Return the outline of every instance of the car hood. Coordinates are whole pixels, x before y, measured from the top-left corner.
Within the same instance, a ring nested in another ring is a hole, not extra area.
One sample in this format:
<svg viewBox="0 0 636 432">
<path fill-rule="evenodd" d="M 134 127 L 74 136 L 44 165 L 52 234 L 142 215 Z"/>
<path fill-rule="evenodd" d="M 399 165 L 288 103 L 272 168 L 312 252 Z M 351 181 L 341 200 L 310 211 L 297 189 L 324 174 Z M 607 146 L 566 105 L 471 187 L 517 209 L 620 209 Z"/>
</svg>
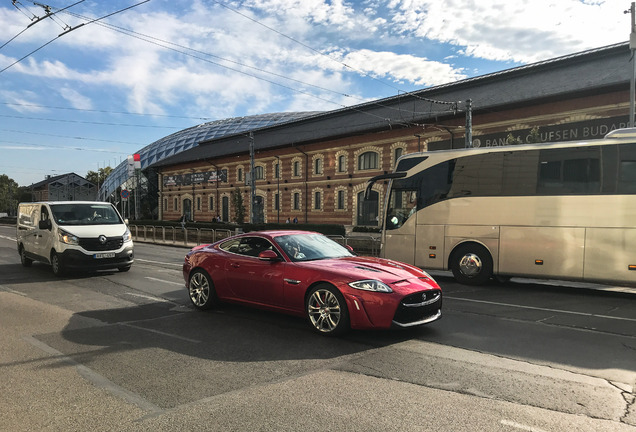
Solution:
<svg viewBox="0 0 636 432">
<path fill-rule="evenodd" d="M 364 257 L 348 257 L 344 258 L 332 259 L 302 262 L 298 264 L 306 268 L 311 268 L 322 272 L 326 271 L 337 274 L 346 279 L 352 280 L 359 280 L 370 279 L 379 280 L 385 283 L 394 283 L 403 280 L 425 277 L 430 277 L 425 272 L 418 268 L 401 262 L 380 258 Z"/>
<path fill-rule="evenodd" d="M 104 235 L 108 237 L 123 236 L 126 230 L 126 226 L 122 224 L 115 224 L 113 225 L 61 225 L 60 228 L 71 234 L 81 238 L 96 238 L 100 235 Z"/>
</svg>

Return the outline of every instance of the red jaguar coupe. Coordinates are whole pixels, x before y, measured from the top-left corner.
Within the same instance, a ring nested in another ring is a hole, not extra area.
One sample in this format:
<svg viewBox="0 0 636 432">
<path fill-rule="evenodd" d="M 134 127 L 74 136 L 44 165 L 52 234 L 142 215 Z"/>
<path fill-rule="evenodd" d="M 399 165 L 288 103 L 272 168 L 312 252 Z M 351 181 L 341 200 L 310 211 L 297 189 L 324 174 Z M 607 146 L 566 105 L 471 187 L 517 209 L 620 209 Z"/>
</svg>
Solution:
<svg viewBox="0 0 636 432">
<path fill-rule="evenodd" d="M 197 309 L 206 310 L 222 302 L 233 302 L 305 317 L 315 330 L 323 334 L 338 334 L 350 329 L 381 329 L 393 327 L 408 327 L 429 323 L 441 317 L 442 295 L 440 287 L 427 273 L 416 267 L 388 259 L 355 256 L 352 251 L 319 233 L 302 231 L 264 231 L 244 234 L 222 240 L 213 244 L 195 247 L 184 257 L 183 274 L 191 301 Z"/>
</svg>

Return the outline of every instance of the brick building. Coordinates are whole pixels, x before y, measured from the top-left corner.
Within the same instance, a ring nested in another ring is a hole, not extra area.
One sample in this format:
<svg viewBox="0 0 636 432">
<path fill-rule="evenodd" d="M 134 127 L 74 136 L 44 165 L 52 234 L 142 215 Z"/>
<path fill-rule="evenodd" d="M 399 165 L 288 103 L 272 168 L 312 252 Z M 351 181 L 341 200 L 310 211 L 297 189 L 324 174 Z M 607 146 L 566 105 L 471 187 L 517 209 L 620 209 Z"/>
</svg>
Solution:
<svg viewBox="0 0 636 432">
<path fill-rule="evenodd" d="M 295 218 L 302 222 L 378 226 L 387 184 L 376 184 L 370 200 L 363 200 L 365 184 L 370 177 L 391 171 L 399 155 L 420 151 L 466 147 L 467 101 L 472 105 L 472 146 L 511 145 L 538 139 L 542 142 L 593 139 L 601 138 L 609 131 L 627 125 L 629 109 L 630 50 L 627 44 L 619 44 L 529 65 L 330 112 L 316 113 L 289 121 L 222 136 L 200 142 L 192 148 L 149 165 L 157 174 L 160 219 L 176 220 L 183 215 L 198 221 L 209 221 L 218 216 L 226 222 L 237 218 L 231 195 L 239 190 L 246 209 L 246 221 L 254 205 L 257 221 L 280 222 Z M 246 181 L 251 171 L 250 146 L 254 148 L 255 200 L 251 202 L 251 187 Z"/>
</svg>

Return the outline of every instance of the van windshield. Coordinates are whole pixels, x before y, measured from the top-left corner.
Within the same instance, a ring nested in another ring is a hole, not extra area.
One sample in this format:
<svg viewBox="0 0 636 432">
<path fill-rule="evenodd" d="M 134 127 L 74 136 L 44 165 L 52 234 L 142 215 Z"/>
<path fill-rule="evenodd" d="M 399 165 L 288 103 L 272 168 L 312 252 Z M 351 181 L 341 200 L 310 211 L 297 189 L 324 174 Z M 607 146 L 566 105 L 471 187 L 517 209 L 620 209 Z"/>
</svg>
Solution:
<svg viewBox="0 0 636 432">
<path fill-rule="evenodd" d="M 85 225 L 124 224 L 119 215 L 109 203 L 74 203 L 72 204 L 54 204 L 50 205 L 53 218 L 58 225 Z"/>
</svg>

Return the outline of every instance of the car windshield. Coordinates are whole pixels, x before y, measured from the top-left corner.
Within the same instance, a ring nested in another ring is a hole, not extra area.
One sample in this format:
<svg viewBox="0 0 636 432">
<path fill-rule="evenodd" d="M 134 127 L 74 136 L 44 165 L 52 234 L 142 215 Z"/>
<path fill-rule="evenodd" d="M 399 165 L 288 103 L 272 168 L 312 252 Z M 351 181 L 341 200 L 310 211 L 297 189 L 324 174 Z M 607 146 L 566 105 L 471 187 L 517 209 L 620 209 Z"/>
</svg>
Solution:
<svg viewBox="0 0 636 432">
<path fill-rule="evenodd" d="M 275 240 L 287 254 L 292 261 L 305 261 L 327 259 L 332 258 L 349 257 L 354 255 L 349 250 L 332 240 L 322 235 L 313 233 L 306 234 L 296 234 L 279 236 L 275 237 Z"/>
<path fill-rule="evenodd" d="M 122 224 L 123 222 L 118 214 L 110 204 L 106 203 L 74 203 L 70 204 L 59 204 L 51 205 L 52 215 L 58 225 L 93 225 L 116 224 Z"/>
</svg>

